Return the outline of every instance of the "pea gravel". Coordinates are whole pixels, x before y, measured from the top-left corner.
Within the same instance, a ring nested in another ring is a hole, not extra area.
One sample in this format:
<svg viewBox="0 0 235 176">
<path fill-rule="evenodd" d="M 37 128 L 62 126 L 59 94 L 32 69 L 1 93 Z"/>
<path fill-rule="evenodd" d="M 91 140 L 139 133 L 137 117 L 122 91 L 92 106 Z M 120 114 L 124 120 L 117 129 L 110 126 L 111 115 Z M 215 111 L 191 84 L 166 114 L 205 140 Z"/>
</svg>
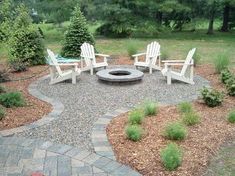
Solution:
<svg viewBox="0 0 235 176">
<path fill-rule="evenodd" d="M 20 136 L 35 138 L 39 138 L 69 145 L 77 146 L 86 148 L 88 150 L 93 151 L 93 148 L 90 135 L 94 122 L 108 111 L 115 110 L 122 107 L 131 108 L 147 100 L 153 100 L 158 102 L 161 104 L 176 104 L 183 101 L 191 101 L 197 98 L 200 90 L 203 86 L 208 86 L 210 82 L 199 76 L 194 77 L 195 85 L 191 85 L 180 82 L 174 81 L 173 80 L 172 85 L 167 85 L 165 79 L 158 70 L 151 75 L 146 72 L 142 81 L 135 84 L 105 84 L 104 82 L 100 82 L 95 75 L 91 76 L 88 72 L 83 72 L 79 77 L 76 85 L 72 85 L 70 81 L 53 85 L 49 85 L 49 79 L 41 81 L 38 85 L 38 90 L 42 92 L 45 95 L 61 101 L 64 105 L 65 109 L 58 119 L 46 125 L 18 134 Z"/>
</svg>

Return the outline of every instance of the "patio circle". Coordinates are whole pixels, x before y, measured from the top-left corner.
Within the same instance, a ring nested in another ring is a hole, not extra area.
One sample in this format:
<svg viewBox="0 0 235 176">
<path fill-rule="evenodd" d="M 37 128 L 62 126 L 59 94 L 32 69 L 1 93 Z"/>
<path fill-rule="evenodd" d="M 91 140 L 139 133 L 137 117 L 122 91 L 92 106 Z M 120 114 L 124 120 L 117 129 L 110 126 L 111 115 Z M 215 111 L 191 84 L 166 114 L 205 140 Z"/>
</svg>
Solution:
<svg viewBox="0 0 235 176">
<path fill-rule="evenodd" d="M 105 81 L 108 82 L 118 82 L 116 83 L 126 82 L 124 83 L 138 81 L 142 80 L 144 73 L 138 70 L 127 68 L 116 68 L 112 69 L 108 69 L 102 70 L 96 73 L 97 76 L 99 80 Z"/>
</svg>

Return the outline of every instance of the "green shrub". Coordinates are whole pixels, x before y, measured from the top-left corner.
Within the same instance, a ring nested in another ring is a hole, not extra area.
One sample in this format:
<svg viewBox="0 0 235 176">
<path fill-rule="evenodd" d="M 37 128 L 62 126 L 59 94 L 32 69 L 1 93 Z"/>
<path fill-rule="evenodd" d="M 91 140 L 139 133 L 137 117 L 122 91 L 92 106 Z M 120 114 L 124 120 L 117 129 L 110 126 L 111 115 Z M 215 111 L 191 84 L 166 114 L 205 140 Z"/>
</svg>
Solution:
<svg viewBox="0 0 235 176">
<path fill-rule="evenodd" d="M 233 96 L 235 96 L 235 77 L 233 77 L 229 79 L 226 81 L 226 87 L 228 94 L 228 95 Z"/>
<path fill-rule="evenodd" d="M 137 49 L 136 42 L 132 41 L 129 41 L 127 45 L 127 50 L 129 57 L 133 58 L 132 57 L 132 55 L 137 54 Z"/>
<path fill-rule="evenodd" d="M 76 6 L 74 12 L 73 10 L 72 16 L 70 20 L 70 24 L 65 34 L 65 43 L 63 44 L 62 51 L 62 56 L 68 57 L 72 57 L 76 58 L 81 56 L 80 55 L 81 49 L 80 50 L 81 45 L 85 42 L 87 42 L 91 44 L 94 44 L 94 40 L 92 35 L 89 32 L 86 20 L 84 16 L 81 11 L 79 6 Z"/>
<path fill-rule="evenodd" d="M 168 51 L 165 50 L 161 52 L 161 57 L 160 55 L 161 60 L 164 60 L 169 59 L 169 55 Z"/>
<path fill-rule="evenodd" d="M 234 110 L 230 112 L 228 116 L 228 121 L 231 123 L 235 123 L 235 110 Z"/>
<path fill-rule="evenodd" d="M 182 113 L 188 113 L 193 111 L 193 108 L 191 103 L 187 102 L 183 102 L 179 104 L 178 107 L 179 111 Z"/>
<path fill-rule="evenodd" d="M 212 89 L 209 89 L 205 87 L 201 90 L 201 94 L 202 98 L 206 104 L 207 106 L 211 107 L 215 107 L 221 105 L 223 100 L 224 95 L 216 90 Z"/>
<path fill-rule="evenodd" d="M 10 80 L 9 76 L 9 72 L 8 69 L 4 68 L 0 68 L 0 83 L 6 82 Z"/>
<path fill-rule="evenodd" d="M 185 113 L 183 116 L 183 120 L 182 118 L 184 124 L 188 126 L 192 126 L 200 122 L 200 118 L 199 115 L 194 112 L 187 112 L 189 113 Z"/>
<path fill-rule="evenodd" d="M 164 134 L 166 138 L 173 140 L 181 140 L 185 139 L 185 138 L 187 134 L 187 130 L 184 125 L 178 122 L 172 122 L 174 123 L 169 123 L 165 128 Z"/>
<path fill-rule="evenodd" d="M 8 92 L 10 93 L 5 93 L 0 95 L 0 102 L 3 106 L 7 108 L 16 107 L 24 106 L 25 104 L 24 98 L 23 97 L 21 93 L 19 92 Z"/>
<path fill-rule="evenodd" d="M 4 109 L 2 108 L 4 107 L 0 107 L 0 120 L 2 120 L 5 116 L 6 114 Z"/>
<path fill-rule="evenodd" d="M 232 73 L 228 70 L 230 69 L 224 69 L 226 70 L 222 70 L 221 73 L 221 80 L 225 85 L 226 83 L 229 79 L 233 77 Z"/>
<path fill-rule="evenodd" d="M 141 138 L 143 134 L 143 130 L 140 126 L 136 125 L 128 125 L 125 131 L 128 138 L 129 139 L 133 141 L 139 141 Z"/>
<path fill-rule="evenodd" d="M 195 67 L 200 63 L 201 57 L 197 52 L 194 54 L 193 61 L 194 59 L 194 65 Z"/>
<path fill-rule="evenodd" d="M 171 143 L 169 144 L 168 144 L 166 148 L 162 150 L 160 154 L 161 158 L 161 160 L 165 168 L 170 171 L 174 170 L 181 165 L 182 161 L 182 157 L 183 155 L 181 150 L 176 144 L 172 143 Z"/>
<path fill-rule="evenodd" d="M 136 124 L 141 124 L 144 118 L 144 115 L 143 110 L 139 109 L 134 109 L 136 110 L 132 110 L 129 114 L 128 118 L 128 122 L 133 125 Z"/>
<path fill-rule="evenodd" d="M 158 110 L 157 104 L 154 102 L 148 101 L 150 102 L 145 102 L 144 109 L 145 116 L 147 116 L 156 115 Z"/>
<path fill-rule="evenodd" d="M 219 54 L 214 60 L 214 62 L 215 68 L 217 73 L 221 73 L 222 70 L 227 69 L 230 63 L 230 60 L 228 54 L 224 53 Z"/>
</svg>

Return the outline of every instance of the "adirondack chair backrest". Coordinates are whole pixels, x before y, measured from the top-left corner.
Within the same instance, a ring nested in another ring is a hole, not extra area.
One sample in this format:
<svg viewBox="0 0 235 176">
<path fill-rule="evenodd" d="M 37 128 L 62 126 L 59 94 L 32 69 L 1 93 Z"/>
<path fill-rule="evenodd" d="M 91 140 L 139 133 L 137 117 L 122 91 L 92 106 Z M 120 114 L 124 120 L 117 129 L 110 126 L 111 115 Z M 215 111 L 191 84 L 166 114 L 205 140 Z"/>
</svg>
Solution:
<svg viewBox="0 0 235 176">
<path fill-rule="evenodd" d="M 152 58 L 152 63 L 153 65 L 156 64 L 157 57 L 159 56 L 160 52 L 160 44 L 157 42 L 153 42 L 151 43 L 147 46 L 146 57 L 146 62 L 149 63 L 151 58 Z"/>
<path fill-rule="evenodd" d="M 85 43 L 82 44 L 81 49 L 81 57 L 83 57 L 87 66 L 91 64 L 92 60 L 95 64 L 96 62 L 95 58 L 95 54 L 94 47 L 90 44 L 85 42 Z"/>
<path fill-rule="evenodd" d="M 51 65 L 54 65 L 59 75 L 63 74 L 62 73 L 62 71 L 59 65 L 56 64 L 58 64 L 55 54 L 49 49 L 47 49 L 47 51 L 49 58 L 51 62 Z"/>
<path fill-rule="evenodd" d="M 181 71 L 181 75 L 185 75 L 185 71 L 186 73 L 188 66 L 189 68 L 189 63 L 190 65 L 193 61 L 193 56 L 196 50 L 196 48 L 194 48 L 189 51 L 185 61 L 184 66 L 183 66 Z"/>
</svg>

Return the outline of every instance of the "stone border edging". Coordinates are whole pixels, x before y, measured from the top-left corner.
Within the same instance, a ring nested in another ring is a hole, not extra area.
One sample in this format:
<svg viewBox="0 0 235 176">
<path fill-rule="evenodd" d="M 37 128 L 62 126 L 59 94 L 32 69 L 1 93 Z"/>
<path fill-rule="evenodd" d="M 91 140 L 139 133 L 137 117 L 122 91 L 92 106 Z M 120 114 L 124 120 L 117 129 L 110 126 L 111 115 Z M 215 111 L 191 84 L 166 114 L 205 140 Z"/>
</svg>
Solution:
<svg viewBox="0 0 235 176">
<path fill-rule="evenodd" d="M 59 116 L 64 110 L 64 106 L 60 101 L 56 100 L 55 100 L 44 95 L 37 89 L 37 86 L 38 82 L 42 81 L 48 78 L 50 76 L 48 75 L 43 77 L 42 77 L 30 84 L 28 88 L 28 92 L 33 96 L 52 105 L 53 110 L 48 114 L 45 115 L 40 119 L 32 123 L 28 124 L 18 127 L 11 129 L 4 130 L 0 131 L 0 136 L 12 136 L 17 133 L 18 133 L 35 128 L 47 124 L 56 119 L 60 117 Z"/>
<path fill-rule="evenodd" d="M 116 160 L 116 158 L 113 151 L 108 139 L 106 132 L 106 128 L 109 123 L 113 118 L 118 116 L 129 111 L 129 109 L 125 108 L 121 108 L 114 111 L 111 111 L 107 113 L 100 118 L 96 121 L 92 130 L 92 136 L 91 134 L 92 142 L 95 152 L 100 155 L 111 159 L 114 160 Z"/>
</svg>

